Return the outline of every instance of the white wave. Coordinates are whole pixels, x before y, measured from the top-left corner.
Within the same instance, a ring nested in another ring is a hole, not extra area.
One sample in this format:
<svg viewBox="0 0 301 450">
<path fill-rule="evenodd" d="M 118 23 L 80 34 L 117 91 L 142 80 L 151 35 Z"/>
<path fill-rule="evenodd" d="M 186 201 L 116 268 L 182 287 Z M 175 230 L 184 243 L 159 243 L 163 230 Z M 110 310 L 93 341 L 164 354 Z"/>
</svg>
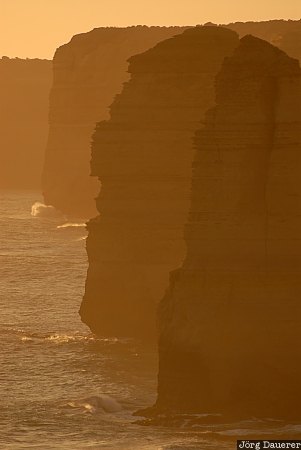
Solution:
<svg viewBox="0 0 301 450">
<path fill-rule="evenodd" d="M 81 237 L 75 240 L 78 241 L 76 242 L 86 240 L 88 236 L 85 236 Z"/>
<path fill-rule="evenodd" d="M 52 206 L 50 205 L 46 205 L 40 202 L 36 202 L 32 205 L 31 210 L 31 215 L 34 217 L 43 217 L 50 218 L 61 217 L 62 213 L 60 212 Z"/>
<path fill-rule="evenodd" d="M 68 403 L 68 406 L 75 408 L 79 407 L 84 408 L 86 412 L 93 413 L 100 412 L 111 413 L 115 413 L 120 412 L 123 408 L 115 399 L 110 396 L 106 394 L 101 394 L 98 396 L 93 396 L 89 397 L 77 402 L 73 401 Z"/>
<path fill-rule="evenodd" d="M 105 394 L 101 394 L 100 396 L 94 396 L 87 399 L 87 403 L 97 410 L 101 408 L 102 409 L 106 412 L 111 413 L 118 412 L 122 410 L 121 406 L 115 399 L 110 396 Z"/>
<path fill-rule="evenodd" d="M 76 227 L 74 228 L 81 227 L 86 227 L 86 223 L 74 223 L 68 222 L 61 225 L 59 225 L 58 224 L 57 229 L 67 228 L 71 228 Z"/>
<path fill-rule="evenodd" d="M 14 334 L 18 336 L 21 341 L 26 342 L 28 341 L 43 342 L 54 344 L 79 343 L 94 342 L 96 341 L 105 345 L 110 344 L 122 343 L 122 341 L 116 338 L 102 338 L 98 337 L 91 333 L 84 333 L 78 332 L 70 333 L 50 333 L 32 332 L 19 328 L 11 327 L 6 328 L 6 332 Z"/>
<path fill-rule="evenodd" d="M 59 344 L 64 343 L 76 342 L 89 341 L 94 341 L 96 337 L 92 334 L 85 335 L 75 334 L 56 334 L 56 333 L 44 337 L 45 340 L 50 342 Z"/>
<path fill-rule="evenodd" d="M 22 338 L 21 336 L 21 341 L 25 342 L 26 341 L 32 341 L 33 339 L 32 338 L 27 336 L 23 336 Z"/>
</svg>

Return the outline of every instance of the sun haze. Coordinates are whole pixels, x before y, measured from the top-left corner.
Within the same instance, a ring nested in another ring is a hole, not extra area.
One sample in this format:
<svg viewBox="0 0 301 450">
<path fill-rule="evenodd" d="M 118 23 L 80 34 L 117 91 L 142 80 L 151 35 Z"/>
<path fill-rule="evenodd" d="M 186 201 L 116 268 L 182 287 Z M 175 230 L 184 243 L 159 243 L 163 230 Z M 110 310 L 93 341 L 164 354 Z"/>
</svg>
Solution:
<svg viewBox="0 0 301 450">
<path fill-rule="evenodd" d="M 264 0 L 239 0 L 213 0 L 209 1 L 195 0 L 96 0 L 0 0 L 1 11 L 0 36 L 0 56 L 5 55 L 11 57 L 25 57 L 52 58 L 55 50 L 59 46 L 69 41 L 74 34 L 88 31 L 95 27 L 108 26 L 125 26 L 142 24 L 151 25 L 192 25 L 205 23 L 209 21 L 217 23 L 226 23 L 236 21 L 280 19 L 300 19 L 301 13 L 300 0 Z"/>
</svg>

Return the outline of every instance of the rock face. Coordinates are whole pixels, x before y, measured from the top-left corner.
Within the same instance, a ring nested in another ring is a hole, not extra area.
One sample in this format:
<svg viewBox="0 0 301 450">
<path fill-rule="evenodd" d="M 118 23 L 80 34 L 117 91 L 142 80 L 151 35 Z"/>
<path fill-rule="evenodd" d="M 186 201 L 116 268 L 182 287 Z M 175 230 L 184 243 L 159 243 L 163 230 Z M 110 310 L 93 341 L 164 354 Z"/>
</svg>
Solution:
<svg viewBox="0 0 301 450">
<path fill-rule="evenodd" d="M 49 93 L 52 80 L 52 62 L 47 60 L 31 59 L 11 59 L 4 56 L 0 61 L 0 95 L 1 99 L 0 120 L 1 125 L 0 142 L 0 188 L 19 189 L 40 189 L 44 153 L 48 130 L 48 111 Z"/>
<path fill-rule="evenodd" d="M 204 119 L 205 110 L 214 105 L 214 79 L 222 64 L 224 57 L 231 54 L 238 43 L 238 36 L 230 30 L 214 27 L 196 27 L 163 42 L 146 52 L 131 58 L 129 69 L 131 78 L 112 105 L 110 120 L 99 123 L 94 134 L 92 148 L 92 175 L 99 177 L 102 183 L 101 193 L 97 201 L 97 208 L 101 215 L 88 223 L 89 235 L 87 242 L 89 265 L 85 296 L 80 311 L 82 319 L 96 334 L 149 338 L 155 335 L 155 309 L 167 286 L 170 269 L 180 266 L 185 254 L 183 231 L 188 212 L 191 177 L 191 166 L 194 150 L 192 141 L 194 133 Z"/>
<path fill-rule="evenodd" d="M 187 255 L 182 267 L 171 274 L 170 285 L 160 306 L 160 358 L 157 408 L 181 412 L 220 413 L 231 416 L 249 416 L 283 418 L 300 418 L 301 372 L 300 346 L 301 332 L 301 242 L 300 238 L 301 222 L 301 111 L 300 70 L 298 62 L 266 42 L 251 36 L 245 36 L 232 57 L 226 59 L 217 78 L 216 106 L 207 112 L 205 127 L 196 134 L 195 143 L 197 151 L 193 166 L 192 196 L 189 219 L 185 232 Z"/>
<path fill-rule="evenodd" d="M 94 198 L 98 193 L 99 187 L 96 179 L 90 178 L 91 137 L 95 127 L 95 123 L 109 118 L 109 108 L 113 101 L 115 95 L 121 92 L 122 84 L 129 79 L 127 59 L 131 56 L 143 52 L 163 40 L 182 32 L 186 28 L 180 27 L 150 27 L 141 26 L 125 28 L 97 28 L 90 32 L 74 36 L 69 43 L 60 47 L 54 56 L 54 83 L 51 91 L 50 104 L 50 129 L 43 174 L 43 187 L 45 203 L 50 204 L 70 215 L 80 215 L 89 218 L 96 214 Z M 268 22 L 258 22 L 238 23 L 226 25 L 242 35 L 250 33 L 267 40 L 285 50 L 291 56 L 298 57 L 301 61 L 301 21 L 272 21 Z"/>
<path fill-rule="evenodd" d="M 248 34 L 251 34 L 267 41 L 278 47 L 284 51 L 290 56 L 299 59 L 301 62 L 301 20 L 297 21 L 273 20 L 272 21 L 252 22 L 240 22 L 228 24 L 227 27 L 237 32 L 242 37 Z"/>
<path fill-rule="evenodd" d="M 142 52 L 150 48 L 160 41 L 183 31 L 178 27 L 151 27 L 139 26 L 126 28 L 98 28 L 86 33 L 74 36 L 69 43 L 60 47 L 56 52 L 54 58 L 54 81 L 50 98 L 50 128 L 43 174 L 43 188 L 45 202 L 68 214 L 80 216 L 91 217 L 96 214 L 94 198 L 99 190 L 98 182 L 90 177 L 91 138 L 96 122 L 109 118 L 109 108 L 116 94 L 121 91 L 123 82 L 129 79 L 127 59 L 134 54 Z"/>
</svg>

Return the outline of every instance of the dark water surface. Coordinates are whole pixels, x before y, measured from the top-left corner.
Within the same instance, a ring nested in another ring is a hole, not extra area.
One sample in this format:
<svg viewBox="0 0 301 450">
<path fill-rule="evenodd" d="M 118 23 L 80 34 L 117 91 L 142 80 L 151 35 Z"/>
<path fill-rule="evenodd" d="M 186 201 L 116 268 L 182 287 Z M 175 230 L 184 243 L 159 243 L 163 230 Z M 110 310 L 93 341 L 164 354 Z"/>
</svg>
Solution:
<svg viewBox="0 0 301 450">
<path fill-rule="evenodd" d="M 156 426 L 143 426 L 135 424 L 132 412 L 142 407 L 150 406 L 155 398 L 157 362 L 155 353 L 145 349 L 137 342 L 106 337 L 102 339 L 94 337 L 80 321 L 78 311 L 83 293 L 87 264 L 85 245 L 86 230 L 81 220 L 68 221 L 62 216 L 53 216 L 53 211 L 37 207 L 34 212 L 43 215 L 31 216 L 31 208 L 34 203 L 41 200 L 40 195 L 34 192 L 0 191 L 0 198 L 0 305 L 1 309 L 0 328 L 1 341 L 0 362 L 0 449 L 120 449 L 135 450 L 234 449 L 236 436 L 247 436 L 255 431 L 260 434 L 273 431 L 277 435 L 282 432 L 301 433 L 301 427 L 289 425 L 254 421 L 232 425 L 191 428 L 168 428 Z"/>
</svg>

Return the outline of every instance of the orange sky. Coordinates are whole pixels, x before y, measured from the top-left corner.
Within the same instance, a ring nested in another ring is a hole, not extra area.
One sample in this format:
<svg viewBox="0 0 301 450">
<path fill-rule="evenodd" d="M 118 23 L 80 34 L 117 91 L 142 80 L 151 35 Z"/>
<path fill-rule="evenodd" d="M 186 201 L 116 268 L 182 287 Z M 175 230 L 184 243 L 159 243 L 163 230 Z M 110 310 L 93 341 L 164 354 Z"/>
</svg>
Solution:
<svg viewBox="0 0 301 450">
<path fill-rule="evenodd" d="M 126 26 L 134 24 L 159 25 L 191 25 L 211 21 L 217 23 L 226 23 L 234 21 L 259 20 L 266 20 L 274 18 L 301 19 L 301 0 L 157 0 L 0 0 L 0 55 L 26 57 L 52 58 L 55 50 L 60 45 L 69 41 L 72 35 L 102 26 Z"/>
</svg>

